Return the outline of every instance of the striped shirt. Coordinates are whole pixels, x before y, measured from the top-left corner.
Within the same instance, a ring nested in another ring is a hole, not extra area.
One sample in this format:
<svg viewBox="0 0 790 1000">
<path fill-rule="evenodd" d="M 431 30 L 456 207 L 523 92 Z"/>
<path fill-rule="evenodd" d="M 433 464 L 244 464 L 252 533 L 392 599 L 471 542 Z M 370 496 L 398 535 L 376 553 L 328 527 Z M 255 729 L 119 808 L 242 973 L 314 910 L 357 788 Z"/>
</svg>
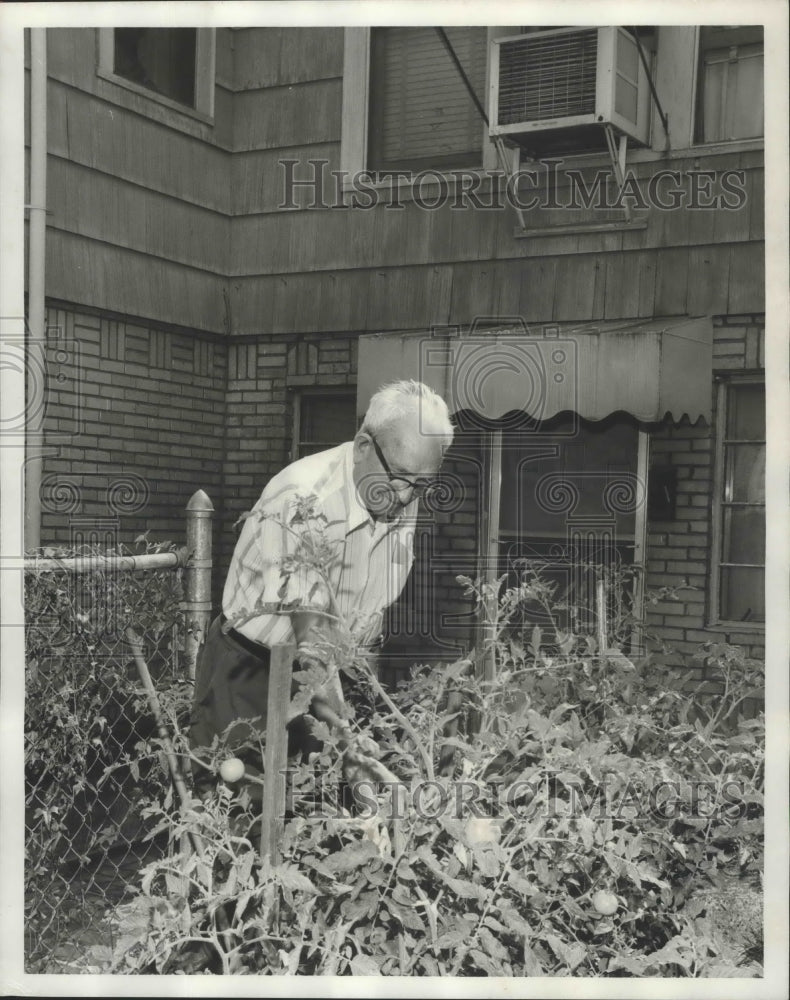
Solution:
<svg viewBox="0 0 790 1000">
<path fill-rule="evenodd" d="M 383 610 L 400 595 L 412 567 L 417 501 L 412 501 L 395 521 L 375 521 L 360 501 L 353 479 L 353 442 L 348 443 L 298 460 L 273 477 L 245 521 L 234 552 L 223 593 L 222 610 L 235 629 L 248 638 L 268 646 L 295 641 L 288 613 L 260 613 L 246 621 L 233 622 L 234 616 L 251 614 L 258 602 L 330 611 L 330 586 L 337 606 L 361 646 L 373 643 L 381 633 Z M 328 559 L 328 585 L 315 569 L 290 564 L 295 553 L 308 554 L 311 542 L 321 546 Z M 305 503 L 299 501 L 312 496 L 311 517 L 304 518 Z"/>
</svg>

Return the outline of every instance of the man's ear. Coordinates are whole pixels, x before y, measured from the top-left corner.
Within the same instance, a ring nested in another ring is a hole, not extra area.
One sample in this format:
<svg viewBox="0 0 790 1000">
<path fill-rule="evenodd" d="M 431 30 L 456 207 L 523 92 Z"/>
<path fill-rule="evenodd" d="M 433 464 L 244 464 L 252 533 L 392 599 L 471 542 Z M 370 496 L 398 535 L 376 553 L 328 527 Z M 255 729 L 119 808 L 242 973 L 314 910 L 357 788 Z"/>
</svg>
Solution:
<svg viewBox="0 0 790 1000">
<path fill-rule="evenodd" d="M 366 456 L 368 448 L 370 447 L 370 440 L 367 434 L 363 431 L 359 431 L 355 436 L 353 443 L 353 458 L 356 463 L 361 460 Z"/>
</svg>

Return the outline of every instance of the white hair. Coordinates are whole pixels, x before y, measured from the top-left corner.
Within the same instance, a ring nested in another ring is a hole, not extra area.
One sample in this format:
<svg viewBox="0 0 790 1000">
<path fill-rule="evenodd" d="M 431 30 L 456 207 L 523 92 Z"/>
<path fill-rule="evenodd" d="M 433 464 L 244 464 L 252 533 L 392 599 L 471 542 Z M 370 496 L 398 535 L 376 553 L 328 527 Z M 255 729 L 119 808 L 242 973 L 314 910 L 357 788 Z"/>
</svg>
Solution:
<svg viewBox="0 0 790 1000">
<path fill-rule="evenodd" d="M 398 381 L 384 385 L 372 396 L 362 424 L 361 431 L 367 431 L 376 435 L 395 424 L 405 415 L 419 412 L 422 433 L 443 438 L 445 447 L 452 445 L 454 430 L 446 403 L 436 392 L 423 383 L 411 379 Z"/>
</svg>

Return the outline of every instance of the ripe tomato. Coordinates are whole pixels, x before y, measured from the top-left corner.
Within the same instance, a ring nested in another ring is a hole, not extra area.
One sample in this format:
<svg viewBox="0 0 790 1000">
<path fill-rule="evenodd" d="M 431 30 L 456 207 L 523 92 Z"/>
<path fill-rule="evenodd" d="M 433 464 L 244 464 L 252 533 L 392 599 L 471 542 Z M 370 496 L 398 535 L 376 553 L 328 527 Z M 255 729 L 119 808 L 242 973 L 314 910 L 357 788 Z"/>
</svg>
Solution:
<svg viewBox="0 0 790 1000">
<path fill-rule="evenodd" d="M 595 910 L 600 914 L 607 916 L 613 915 L 618 909 L 618 902 L 614 894 L 606 890 L 597 890 L 592 897 L 592 903 Z"/>
<path fill-rule="evenodd" d="M 224 781 L 232 783 L 240 780 L 243 776 L 245 772 L 245 764 L 238 758 L 232 757 L 223 761 L 220 767 L 220 775 Z"/>
</svg>

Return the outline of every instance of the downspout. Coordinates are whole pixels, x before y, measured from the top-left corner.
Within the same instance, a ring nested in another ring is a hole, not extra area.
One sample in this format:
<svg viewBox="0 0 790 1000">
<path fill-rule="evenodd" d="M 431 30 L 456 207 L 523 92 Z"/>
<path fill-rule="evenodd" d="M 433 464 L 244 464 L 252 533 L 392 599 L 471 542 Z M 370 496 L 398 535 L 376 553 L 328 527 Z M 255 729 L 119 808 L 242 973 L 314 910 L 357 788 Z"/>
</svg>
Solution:
<svg viewBox="0 0 790 1000">
<path fill-rule="evenodd" d="M 25 549 L 30 550 L 40 547 L 41 511 L 40 490 L 42 474 L 44 435 L 43 431 L 44 407 L 36 405 L 36 400 L 45 398 L 46 386 L 37 384 L 45 370 L 46 325 L 45 291 L 47 128 L 47 47 L 46 28 L 30 28 L 30 194 L 28 240 L 29 267 L 28 276 L 27 407 L 27 430 L 25 476 Z"/>
</svg>

